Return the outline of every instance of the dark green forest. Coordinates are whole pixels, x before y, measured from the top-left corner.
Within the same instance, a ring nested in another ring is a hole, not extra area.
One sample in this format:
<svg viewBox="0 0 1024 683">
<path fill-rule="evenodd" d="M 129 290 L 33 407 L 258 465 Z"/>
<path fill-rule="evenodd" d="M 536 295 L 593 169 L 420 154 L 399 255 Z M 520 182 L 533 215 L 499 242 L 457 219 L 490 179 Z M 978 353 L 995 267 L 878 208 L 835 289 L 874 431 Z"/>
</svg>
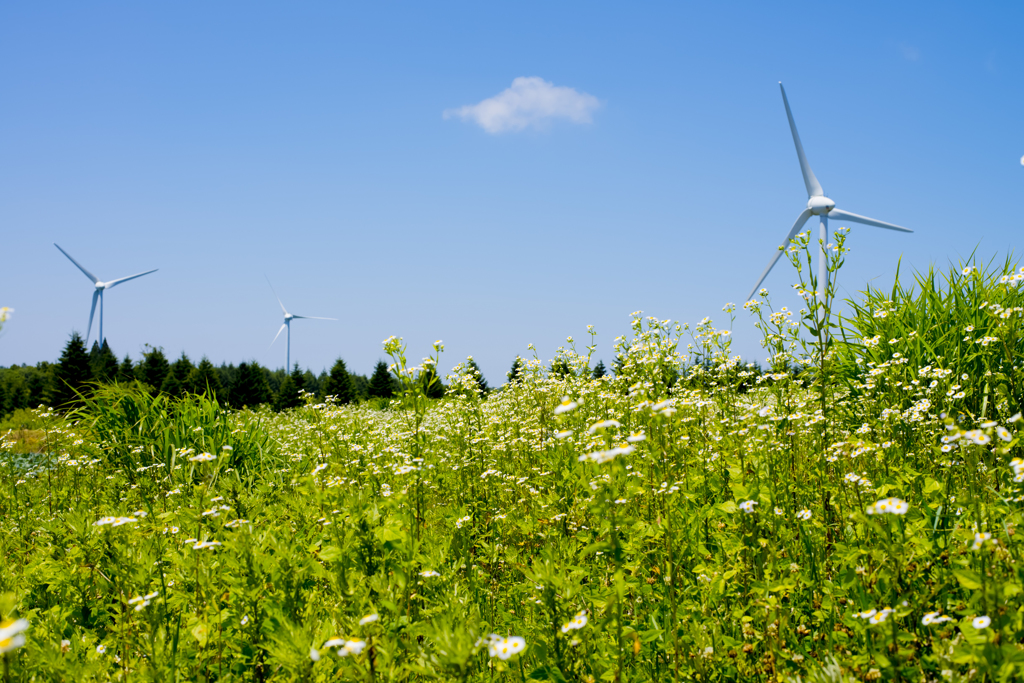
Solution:
<svg viewBox="0 0 1024 683">
<path fill-rule="evenodd" d="M 234 408 L 268 405 L 278 411 L 298 406 L 303 402 L 301 390 L 320 400 L 332 395 L 339 404 L 354 403 L 376 398 L 387 399 L 394 395 L 396 381 L 383 361 L 379 361 L 370 377 L 350 371 L 340 357 L 329 370 L 316 374 L 295 364 L 291 370 L 266 368 L 253 360 L 216 366 L 204 357 L 195 362 L 184 353 L 177 359 L 168 358 L 161 347 L 145 346 L 140 358 L 133 360 L 128 354 L 119 359 L 105 340 L 102 346 L 95 341 L 89 350 L 77 333 L 70 337 L 59 359 L 34 365 L 0 367 L 0 416 L 43 405 L 61 408 L 74 405 L 79 395 L 100 383 L 123 383 L 140 382 L 152 392 L 180 396 L 189 393 L 211 392 L 222 402 Z"/>
</svg>

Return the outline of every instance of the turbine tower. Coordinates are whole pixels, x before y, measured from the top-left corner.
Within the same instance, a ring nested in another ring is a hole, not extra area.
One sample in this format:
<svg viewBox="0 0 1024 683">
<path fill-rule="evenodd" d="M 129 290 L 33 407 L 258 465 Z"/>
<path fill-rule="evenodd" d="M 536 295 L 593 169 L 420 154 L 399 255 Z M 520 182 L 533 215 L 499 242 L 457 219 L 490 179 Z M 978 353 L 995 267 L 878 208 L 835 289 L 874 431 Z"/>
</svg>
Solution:
<svg viewBox="0 0 1024 683">
<path fill-rule="evenodd" d="M 99 343 L 102 348 L 104 339 L 103 332 L 103 297 L 105 290 L 110 289 L 121 283 L 155 272 L 159 269 L 152 270 L 106 282 L 101 281 L 76 261 L 58 245 L 54 243 L 57 248 L 93 282 L 95 288 L 93 294 L 86 339 L 87 347 L 98 299 L 100 309 L 99 322 Z"/>
<path fill-rule="evenodd" d="M 829 241 L 828 222 L 830 218 L 835 221 L 858 223 L 865 225 L 908 233 L 914 232 L 903 227 L 837 209 L 834 201 L 826 197 L 806 158 L 782 82 L 780 87 L 802 174 L 809 198 L 806 207 L 800 214 L 784 241 L 784 245 L 788 245 L 812 216 L 818 216 L 820 220 L 820 244 L 818 258 L 818 292 L 819 298 L 824 296 L 827 274 L 825 247 Z M 784 251 L 780 249 L 771 260 L 746 299 L 748 301 L 753 297 Z"/>
<path fill-rule="evenodd" d="M 272 347 L 280 335 L 287 327 L 286 373 L 290 371 L 291 366 L 290 359 L 290 324 L 293 319 L 305 319 L 328 320 L 336 321 L 337 319 L 331 318 L 295 315 L 288 312 L 273 288 L 268 278 L 266 279 L 279 303 L 284 314 L 284 321 L 274 338 L 271 344 Z"/>
</svg>

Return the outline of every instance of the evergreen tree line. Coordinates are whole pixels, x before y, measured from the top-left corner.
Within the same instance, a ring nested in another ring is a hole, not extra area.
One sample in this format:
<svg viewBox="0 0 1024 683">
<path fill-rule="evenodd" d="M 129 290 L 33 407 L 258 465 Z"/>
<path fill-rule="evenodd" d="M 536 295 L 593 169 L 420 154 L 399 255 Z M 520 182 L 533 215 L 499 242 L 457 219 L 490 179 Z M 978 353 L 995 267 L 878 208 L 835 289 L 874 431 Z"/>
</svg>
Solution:
<svg viewBox="0 0 1024 683">
<path fill-rule="evenodd" d="M 141 359 L 135 362 L 127 355 L 119 361 L 105 340 L 102 346 L 95 342 L 89 351 L 80 336 L 76 333 L 71 336 L 57 363 L 41 362 L 34 366 L 23 365 L 0 369 L 0 416 L 42 404 L 58 407 L 74 404 L 79 392 L 83 393 L 96 383 L 113 383 L 141 382 L 153 391 L 178 396 L 188 393 L 210 392 L 232 407 L 255 407 L 266 404 L 278 411 L 302 405 L 301 389 L 321 399 L 334 395 L 338 403 L 347 404 L 374 398 L 390 399 L 397 391 L 397 382 L 383 361 L 378 361 L 371 378 L 349 371 L 343 359 L 338 359 L 329 371 L 317 375 L 308 370 L 301 370 L 296 363 L 289 373 L 282 369 L 271 370 L 254 361 L 216 366 L 204 356 L 196 365 L 185 353 L 171 362 L 160 347 L 146 346 Z"/>
<path fill-rule="evenodd" d="M 319 400 L 332 395 L 342 405 L 376 398 L 389 399 L 398 391 L 398 384 L 384 361 L 378 361 L 370 378 L 350 371 L 340 357 L 329 370 L 317 375 L 296 365 L 288 373 L 283 369 L 271 370 L 254 361 L 216 366 L 204 356 L 196 365 L 184 352 L 177 360 L 170 361 L 160 347 L 146 346 L 141 359 L 134 361 L 127 355 L 119 361 L 104 339 L 102 346 L 95 341 L 88 351 L 80 335 L 73 333 L 57 363 L 41 362 L 34 366 L 23 365 L 0 369 L 0 417 L 19 409 L 33 408 L 41 404 L 57 407 L 73 405 L 79 392 L 85 393 L 92 384 L 141 382 L 153 391 L 178 396 L 209 391 L 226 404 L 236 408 L 269 405 L 278 411 L 299 406 L 303 401 L 300 390 L 313 395 Z M 466 361 L 482 394 L 492 391 L 474 359 Z M 525 361 L 518 355 L 506 375 L 508 382 L 519 382 L 525 369 Z M 586 371 L 595 379 L 610 374 L 602 360 Z M 563 362 L 555 362 L 548 371 L 556 375 L 570 374 L 572 370 Z M 441 398 L 446 390 L 442 382 L 435 382 L 427 394 L 434 398 Z M 617 372 L 623 359 L 616 358 L 611 372 Z M 433 375 L 422 378 L 429 385 Z"/>
</svg>

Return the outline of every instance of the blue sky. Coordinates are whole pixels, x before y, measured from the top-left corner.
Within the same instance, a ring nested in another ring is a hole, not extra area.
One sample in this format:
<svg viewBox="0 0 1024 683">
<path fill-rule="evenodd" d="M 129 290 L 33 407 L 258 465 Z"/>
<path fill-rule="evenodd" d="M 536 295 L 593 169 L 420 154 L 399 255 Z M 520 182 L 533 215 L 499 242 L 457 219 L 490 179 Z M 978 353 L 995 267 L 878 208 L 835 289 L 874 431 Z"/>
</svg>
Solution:
<svg viewBox="0 0 1024 683">
<path fill-rule="evenodd" d="M 569 334 L 581 340 L 589 323 L 598 329 L 599 356 L 609 361 L 614 337 L 626 331 L 632 310 L 693 323 L 708 315 L 725 324 L 724 303 L 741 301 L 807 201 L 777 84 L 784 81 L 811 166 L 839 208 L 913 228 L 913 236 L 856 227 L 840 284 L 846 294 L 892 281 L 898 259 L 915 268 L 958 259 L 976 248 L 986 258 L 1020 246 L 1024 151 L 1024 6 L 1017 3 L 535 3 L 53 3 L 0 5 L 0 220 L 4 261 L 0 273 L 0 302 L 17 310 L 0 335 L 0 365 L 56 359 L 72 330 L 86 327 L 92 285 L 54 247 L 55 241 L 104 280 L 158 267 L 159 271 L 106 294 L 105 335 L 116 353 L 138 357 L 144 343 L 162 346 L 168 355 L 284 366 L 284 344 L 268 347 L 282 319 L 264 273 L 293 314 L 338 317 L 339 322 L 294 322 L 291 358 L 316 372 L 343 356 L 354 371 L 369 373 L 388 335 L 404 336 L 415 359 L 443 338 L 445 369 L 472 353 L 494 385 L 532 341 L 546 360 Z M 489 132 L 473 120 L 443 113 L 496 97 L 523 76 L 595 98 L 578 121 L 550 116 L 520 130 Z M 779 304 L 795 304 L 790 268 L 781 262 L 765 282 Z M 735 325 L 735 349 L 749 359 L 762 357 L 751 323 L 741 314 Z"/>
</svg>

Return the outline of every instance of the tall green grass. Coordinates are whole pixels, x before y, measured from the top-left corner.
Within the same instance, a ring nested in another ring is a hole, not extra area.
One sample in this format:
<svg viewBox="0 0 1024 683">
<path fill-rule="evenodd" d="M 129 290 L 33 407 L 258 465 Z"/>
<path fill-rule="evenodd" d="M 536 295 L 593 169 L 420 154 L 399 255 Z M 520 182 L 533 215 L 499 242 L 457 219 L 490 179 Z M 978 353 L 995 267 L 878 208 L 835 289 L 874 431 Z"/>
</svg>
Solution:
<svg viewBox="0 0 1024 683">
<path fill-rule="evenodd" d="M 422 378 L 432 378 L 444 345 L 417 364 L 399 338 L 385 342 L 402 390 L 386 409 L 312 402 L 286 413 L 227 411 L 202 395 L 172 402 L 131 387 L 103 387 L 74 415 L 45 417 L 51 453 L 30 470 L 6 467 L 0 480 L 0 610 L 29 620 L 26 645 L 5 653 L 12 680 L 547 681 L 1018 680 L 1024 671 L 1024 579 L 1020 537 L 1024 480 L 1014 360 L 1020 356 L 1018 288 L 999 272 L 972 272 L 885 293 L 869 292 L 842 321 L 801 282 L 808 304 L 802 311 L 775 310 L 766 295 L 751 304 L 770 356 L 764 373 L 733 355 L 728 331 L 707 318 L 693 327 L 636 313 L 630 334 L 616 341 L 617 375 L 593 380 L 588 371 L 594 341 L 580 352 L 571 338 L 550 360 L 526 359 L 518 380 L 484 396 L 467 361 L 448 376 L 449 396 L 433 401 Z M 831 278 L 839 277 L 844 246 L 830 260 Z M 792 255 L 805 261 L 812 249 L 804 237 Z M 949 330 L 973 325 L 971 344 Z"/>
</svg>

